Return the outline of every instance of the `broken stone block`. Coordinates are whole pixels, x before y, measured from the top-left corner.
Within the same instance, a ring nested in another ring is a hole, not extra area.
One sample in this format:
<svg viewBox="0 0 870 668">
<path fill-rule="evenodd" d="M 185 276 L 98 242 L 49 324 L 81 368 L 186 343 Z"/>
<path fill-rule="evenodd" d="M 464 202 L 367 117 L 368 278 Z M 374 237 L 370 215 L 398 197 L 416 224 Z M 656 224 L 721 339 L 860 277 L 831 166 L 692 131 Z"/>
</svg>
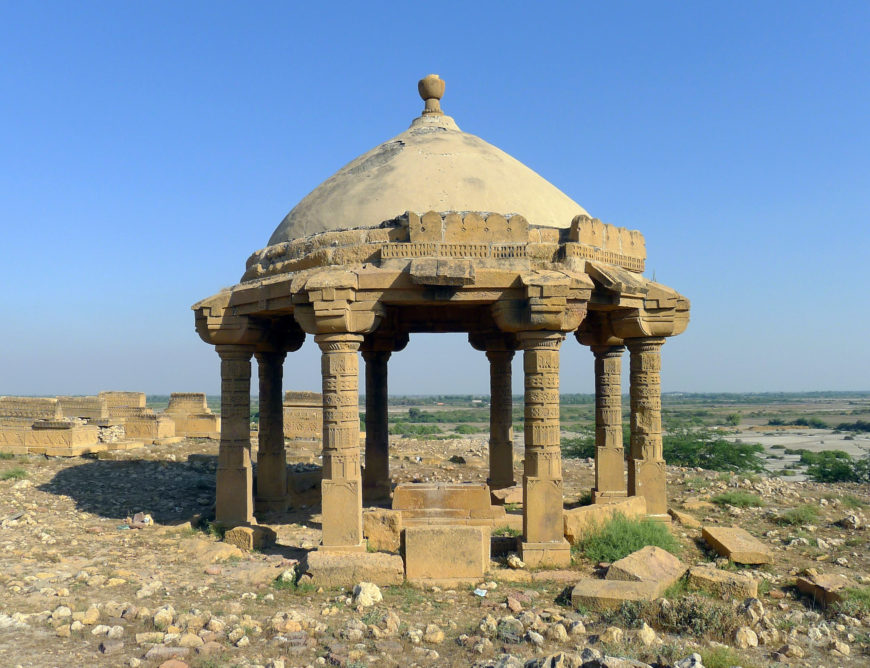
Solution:
<svg viewBox="0 0 870 668">
<path fill-rule="evenodd" d="M 772 562 L 772 555 L 770 549 L 743 529 L 736 527 L 703 527 L 702 536 L 709 546 L 722 556 L 726 557 L 735 563 L 744 564 L 763 564 Z"/>
<path fill-rule="evenodd" d="M 515 486 L 492 490 L 491 493 L 492 503 L 497 505 L 516 504 L 523 504 L 523 493 L 521 485 L 513 485 Z"/>
<path fill-rule="evenodd" d="M 299 582 L 311 581 L 316 586 L 330 587 L 341 586 L 353 586 L 362 581 L 369 582 L 380 586 L 401 584 L 404 580 L 404 571 L 402 559 L 399 555 L 383 553 L 351 552 L 331 552 L 317 550 L 308 553 L 307 558 L 299 567 L 303 575 Z"/>
<path fill-rule="evenodd" d="M 647 546 L 613 563 L 609 568 L 605 580 L 634 581 L 648 581 L 657 584 L 657 593 L 661 593 L 680 579 L 687 570 L 687 566 L 676 557 L 665 550 L 656 546 Z"/>
<path fill-rule="evenodd" d="M 402 520 L 402 512 L 388 509 L 374 509 L 363 512 L 363 533 L 368 542 L 370 548 L 376 551 L 398 552 L 401 544 Z"/>
<path fill-rule="evenodd" d="M 740 573 L 735 573 L 711 567 L 696 566 L 689 569 L 688 583 L 690 587 L 721 596 L 730 596 L 736 598 L 757 597 L 758 582 L 750 576 Z"/>
<path fill-rule="evenodd" d="M 441 525 L 408 527 L 405 531 L 405 572 L 408 580 L 434 580 L 447 579 L 454 580 L 477 579 L 481 578 L 489 565 L 490 555 L 490 528 L 485 526 Z"/>
<path fill-rule="evenodd" d="M 850 580 L 844 576 L 836 574 L 813 574 L 796 578 L 796 587 L 803 593 L 812 597 L 814 601 L 825 607 L 842 599 L 841 591 L 851 585 Z"/>
<path fill-rule="evenodd" d="M 585 578 L 578 581 L 572 591 L 571 598 L 573 606 L 587 608 L 593 610 L 604 610 L 618 608 L 624 601 L 653 601 L 659 596 L 658 586 L 657 582 L 645 581 L 603 580 L 592 578 Z"/>
<path fill-rule="evenodd" d="M 584 534 L 594 527 L 602 525 L 616 514 L 621 514 L 627 517 L 632 518 L 645 516 L 647 512 L 646 499 L 640 496 L 634 496 L 613 503 L 584 506 L 567 510 L 563 513 L 564 531 L 565 536 L 570 543 L 575 544 L 581 540 Z"/>
<path fill-rule="evenodd" d="M 260 549 L 275 542 L 276 536 L 275 532 L 270 528 L 262 526 L 239 526 L 226 531 L 223 538 L 224 542 L 235 546 L 244 551 L 250 551 L 254 549 Z"/>
<path fill-rule="evenodd" d="M 700 521 L 690 514 L 688 513 L 670 508 L 668 511 L 669 515 L 676 521 L 683 526 L 687 528 L 700 528 L 702 525 Z"/>
</svg>

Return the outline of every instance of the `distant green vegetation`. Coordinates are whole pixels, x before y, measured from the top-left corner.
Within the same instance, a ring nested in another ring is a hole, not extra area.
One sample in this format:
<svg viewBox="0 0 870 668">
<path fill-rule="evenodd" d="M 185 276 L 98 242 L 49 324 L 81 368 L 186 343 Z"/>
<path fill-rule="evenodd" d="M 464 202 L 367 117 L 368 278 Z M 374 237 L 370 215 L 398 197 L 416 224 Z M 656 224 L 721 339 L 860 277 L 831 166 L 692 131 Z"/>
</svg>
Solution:
<svg viewBox="0 0 870 668">
<path fill-rule="evenodd" d="M 758 471 L 763 470 L 763 461 L 759 455 L 764 451 L 762 445 L 739 442 L 730 442 L 708 430 L 680 427 L 663 436 L 664 459 L 671 465 L 702 468 L 712 470 L 737 472 Z"/>
<path fill-rule="evenodd" d="M 836 429 L 839 431 L 864 432 L 870 432 L 870 421 L 859 420 L 852 423 L 842 423 L 838 425 Z"/>
<path fill-rule="evenodd" d="M 423 436 L 439 434 L 443 433 L 440 427 L 436 425 L 416 424 L 411 424 L 402 422 L 398 422 L 390 425 L 389 432 L 391 435 L 412 436 Z"/>
<path fill-rule="evenodd" d="M 561 443 L 562 455 L 567 458 L 593 458 L 595 455 L 595 438 L 593 434 L 572 438 L 562 438 Z"/>
<path fill-rule="evenodd" d="M 826 429 L 831 427 L 827 423 L 819 418 L 811 417 L 813 418 L 798 418 L 789 421 L 779 418 L 772 418 L 768 420 L 768 426 L 799 426 L 818 429 Z"/>
</svg>

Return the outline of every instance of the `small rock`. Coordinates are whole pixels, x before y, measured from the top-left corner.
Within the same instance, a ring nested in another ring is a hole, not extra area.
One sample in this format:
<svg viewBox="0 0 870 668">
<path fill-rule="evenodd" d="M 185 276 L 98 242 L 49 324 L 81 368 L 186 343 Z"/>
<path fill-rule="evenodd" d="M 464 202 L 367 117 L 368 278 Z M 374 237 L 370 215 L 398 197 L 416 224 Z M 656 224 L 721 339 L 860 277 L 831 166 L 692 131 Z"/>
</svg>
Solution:
<svg viewBox="0 0 870 668">
<path fill-rule="evenodd" d="M 526 564 L 520 559 L 518 555 L 511 553 L 507 558 L 507 564 L 510 568 L 515 569 L 522 569 L 526 568 Z"/>
<path fill-rule="evenodd" d="M 758 638 L 756 632 L 747 626 L 741 626 L 735 631 L 734 638 L 734 645 L 739 649 L 745 649 L 758 646 Z"/>
<path fill-rule="evenodd" d="M 107 640 L 100 643 L 99 648 L 100 653 L 105 654 L 113 654 L 118 652 L 123 649 L 123 642 L 119 640 Z"/>
<path fill-rule="evenodd" d="M 674 668 L 704 668 L 701 655 L 693 652 L 689 657 L 675 662 L 674 664 Z"/>
<path fill-rule="evenodd" d="M 383 600 L 382 594 L 378 586 L 369 582 L 361 582 L 354 587 L 353 594 L 353 602 L 355 606 L 369 607 Z"/>
<path fill-rule="evenodd" d="M 429 644 L 439 644 L 444 641 L 445 635 L 444 633 L 437 625 L 429 623 L 426 628 L 423 637 L 423 641 Z"/>
<path fill-rule="evenodd" d="M 541 634 L 535 631 L 531 630 L 526 634 L 528 641 L 538 647 L 543 646 L 544 642 L 544 638 Z"/>
<path fill-rule="evenodd" d="M 607 644 L 617 644 L 621 643 L 624 635 L 622 629 L 614 626 L 609 626 L 600 636 L 600 642 Z"/>
<path fill-rule="evenodd" d="M 643 622 L 642 626 L 637 633 L 637 639 L 644 645 L 648 647 L 654 644 L 657 639 L 657 633 L 645 622 Z"/>
<path fill-rule="evenodd" d="M 568 633 L 564 626 L 560 623 L 554 623 L 547 628 L 547 638 L 552 641 L 560 643 L 565 643 L 568 639 Z"/>
</svg>

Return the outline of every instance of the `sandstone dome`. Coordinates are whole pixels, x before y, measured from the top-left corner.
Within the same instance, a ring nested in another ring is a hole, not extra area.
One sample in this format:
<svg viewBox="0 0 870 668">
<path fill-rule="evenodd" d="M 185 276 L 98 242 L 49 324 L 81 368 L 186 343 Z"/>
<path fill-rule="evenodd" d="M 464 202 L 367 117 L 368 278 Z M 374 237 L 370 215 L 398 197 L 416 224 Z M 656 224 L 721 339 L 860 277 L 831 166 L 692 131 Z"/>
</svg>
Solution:
<svg viewBox="0 0 870 668">
<path fill-rule="evenodd" d="M 531 225 L 568 228 L 576 215 L 589 215 L 582 207 L 538 174 L 503 151 L 474 135 L 462 132 L 452 118 L 442 113 L 439 102 L 444 90 L 444 82 L 435 74 L 420 80 L 418 89 L 426 104 L 423 114 L 404 132 L 350 162 L 301 200 L 282 221 L 268 241 L 272 245 L 327 231 L 376 226 L 407 211 L 485 211 L 522 214 Z"/>
</svg>

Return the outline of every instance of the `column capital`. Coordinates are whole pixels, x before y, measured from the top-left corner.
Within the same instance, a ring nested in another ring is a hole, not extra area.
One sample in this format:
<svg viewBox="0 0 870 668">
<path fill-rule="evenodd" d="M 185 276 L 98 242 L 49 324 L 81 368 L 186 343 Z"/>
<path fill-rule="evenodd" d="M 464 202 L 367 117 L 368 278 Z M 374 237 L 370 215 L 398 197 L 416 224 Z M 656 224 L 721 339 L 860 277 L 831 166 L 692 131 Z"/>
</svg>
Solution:
<svg viewBox="0 0 870 668">
<path fill-rule="evenodd" d="M 254 345 L 219 344 L 215 346 L 216 351 L 222 360 L 232 360 L 249 361 L 256 350 Z"/>
<path fill-rule="evenodd" d="M 328 333 L 315 335 L 314 339 L 323 352 L 354 352 L 358 351 L 365 337 L 360 334 L 342 332 L 340 333 Z"/>
<path fill-rule="evenodd" d="M 271 361 L 277 361 L 282 364 L 286 357 L 288 352 L 281 350 L 257 350 L 254 354 L 255 359 L 257 360 L 258 364 L 265 364 Z"/>
<path fill-rule="evenodd" d="M 637 337 L 625 339 L 625 342 L 630 352 L 658 352 L 665 342 L 667 338 L 663 337 Z"/>
<path fill-rule="evenodd" d="M 520 349 L 526 350 L 539 349 L 549 349 L 558 350 L 565 337 L 564 332 L 543 330 L 533 330 L 531 331 L 523 331 L 516 334 Z"/>
<path fill-rule="evenodd" d="M 596 357 L 608 358 L 621 357 L 625 350 L 625 345 L 620 344 L 618 345 L 594 345 L 590 346 L 590 349 Z"/>
<path fill-rule="evenodd" d="M 393 351 L 387 350 L 374 350 L 361 348 L 361 355 L 367 364 L 380 362 L 385 363 L 389 360 Z"/>
</svg>

